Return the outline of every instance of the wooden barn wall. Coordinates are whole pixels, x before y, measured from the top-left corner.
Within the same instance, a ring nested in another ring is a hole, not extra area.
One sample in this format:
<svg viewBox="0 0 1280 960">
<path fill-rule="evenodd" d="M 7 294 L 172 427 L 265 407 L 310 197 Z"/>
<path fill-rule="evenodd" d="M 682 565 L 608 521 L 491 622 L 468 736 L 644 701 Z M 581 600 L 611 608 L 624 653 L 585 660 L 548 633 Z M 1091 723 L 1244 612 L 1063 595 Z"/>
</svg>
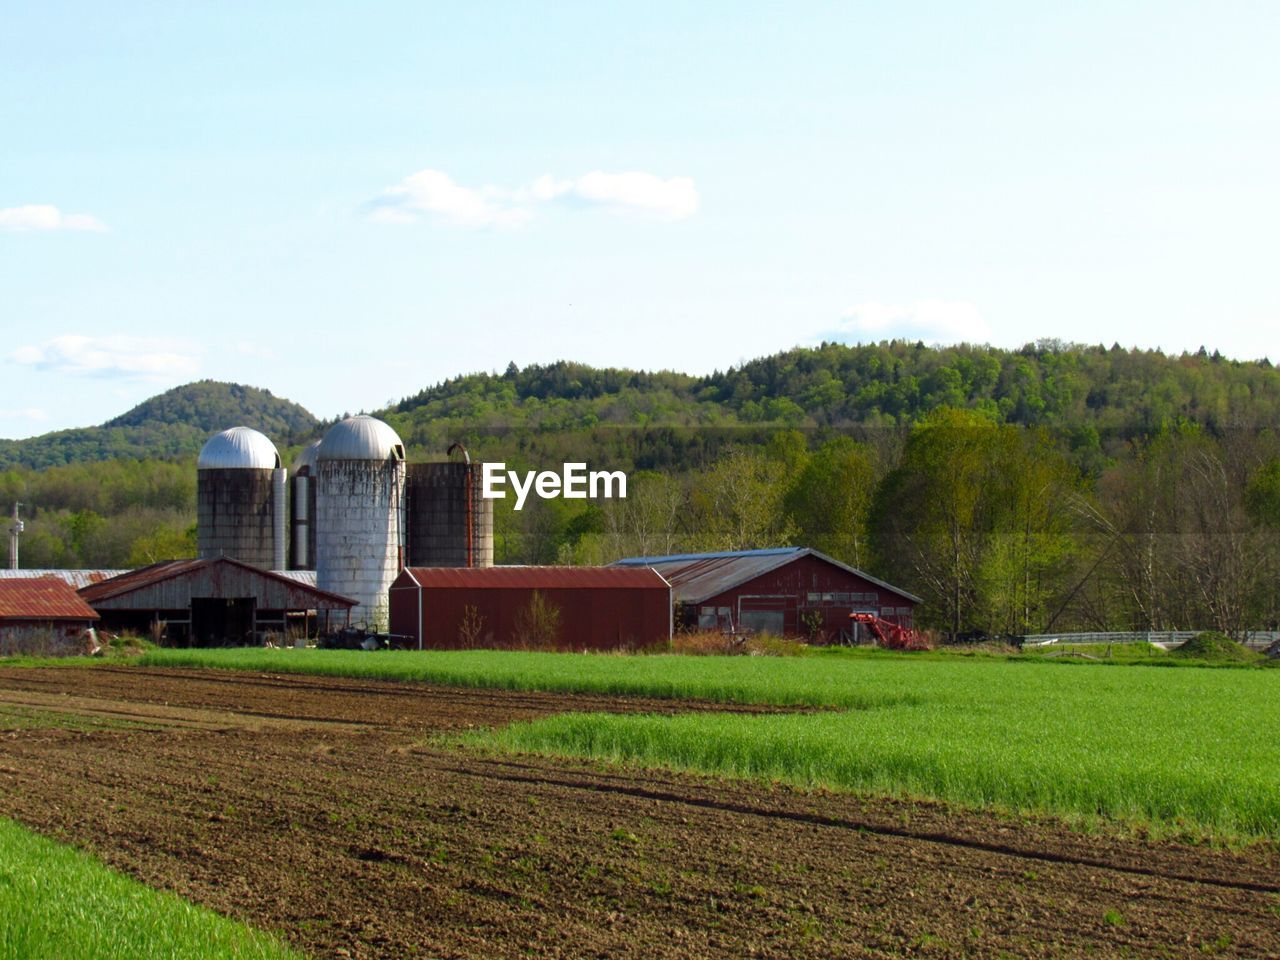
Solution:
<svg viewBox="0 0 1280 960">
<path fill-rule="evenodd" d="M 562 650 L 640 649 L 665 644 L 670 640 L 670 592 L 666 587 L 645 589 L 631 588 L 549 588 L 536 591 L 560 610 L 560 630 L 555 647 Z M 484 624 L 476 646 L 491 648 L 517 648 L 516 624 L 519 611 L 531 604 L 533 588 L 420 588 L 412 586 L 390 590 L 391 633 L 418 638 L 418 597 L 421 590 L 424 630 L 422 646 L 431 649 L 455 649 L 462 646 L 461 629 L 467 606 L 474 607 Z"/>
</svg>

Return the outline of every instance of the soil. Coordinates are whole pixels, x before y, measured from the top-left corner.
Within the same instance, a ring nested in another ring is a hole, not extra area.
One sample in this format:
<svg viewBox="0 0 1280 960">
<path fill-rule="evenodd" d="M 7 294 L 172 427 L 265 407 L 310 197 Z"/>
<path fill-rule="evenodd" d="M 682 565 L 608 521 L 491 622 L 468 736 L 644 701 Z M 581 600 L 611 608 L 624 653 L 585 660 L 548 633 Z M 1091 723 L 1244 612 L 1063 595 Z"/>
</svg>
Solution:
<svg viewBox="0 0 1280 960">
<path fill-rule="evenodd" d="M 140 880 L 277 933 L 316 957 L 873 957 L 1280 956 L 1280 854 L 1267 845 L 1231 850 L 1074 830 L 1052 820 L 959 811 L 942 804 L 873 798 L 550 759 L 494 756 L 441 743 L 435 735 L 570 710 L 677 710 L 691 705 L 631 698 L 461 690 L 407 683 L 195 671 L 0 668 L 0 707 L 21 711 L 28 723 L 0 734 L 0 814 L 85 849 Z M 85 716 L 85 725 L 29 724 L 39 714 Z"/>
</svg>

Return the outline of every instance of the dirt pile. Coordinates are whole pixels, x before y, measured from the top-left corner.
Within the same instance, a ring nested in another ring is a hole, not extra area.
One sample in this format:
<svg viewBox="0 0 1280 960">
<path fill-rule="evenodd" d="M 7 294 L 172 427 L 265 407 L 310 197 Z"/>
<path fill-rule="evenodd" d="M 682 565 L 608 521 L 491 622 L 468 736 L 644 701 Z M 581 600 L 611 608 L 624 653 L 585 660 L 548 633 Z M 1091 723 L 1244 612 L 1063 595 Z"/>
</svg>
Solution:
<svg viewBox="0 0 1280 960">
<path fill-rule="evenodd" d="M 1171 655 L 1178 658 L 1220 663 L 1244 663 L 1253 662 L 1259 659 L 1259 655 L 1221 633 L 1216 631 L 1205 631 L 1171 651 Z"/>
</svg>

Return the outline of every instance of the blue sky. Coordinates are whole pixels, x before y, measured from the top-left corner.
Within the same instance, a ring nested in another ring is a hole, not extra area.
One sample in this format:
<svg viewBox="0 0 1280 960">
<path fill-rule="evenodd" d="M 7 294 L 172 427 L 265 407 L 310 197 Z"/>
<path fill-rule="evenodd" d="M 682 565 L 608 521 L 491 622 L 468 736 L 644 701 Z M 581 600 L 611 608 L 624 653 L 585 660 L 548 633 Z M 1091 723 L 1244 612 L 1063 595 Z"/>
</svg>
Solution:
<svg viewBox="0 0 1280 960">
<path fill-rule="evenodd" d="M 28 4 L 0 1 L 0 437 L 97 423 L 170 386 L 206 376 L 263 386 L 324 416 L 376 407 L 457 373 L 560 359 L 702 373 L 801 343 L 903 337 L 1016 345 L 1042 337 L 1185 350 L 1203 345 L 1237 358 L 1279 357 L 1280 6 L 1273 3 L 705 3 Z"/>
</svg>

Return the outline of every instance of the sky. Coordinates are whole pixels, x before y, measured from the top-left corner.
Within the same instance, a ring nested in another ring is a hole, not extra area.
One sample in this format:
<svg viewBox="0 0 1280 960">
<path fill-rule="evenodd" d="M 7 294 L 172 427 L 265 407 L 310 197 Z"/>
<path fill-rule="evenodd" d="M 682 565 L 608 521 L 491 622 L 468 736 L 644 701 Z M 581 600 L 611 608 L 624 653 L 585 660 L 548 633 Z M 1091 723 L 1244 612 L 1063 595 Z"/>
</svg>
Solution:
<svg viewBox="0 0 1280 960">
<path fill-rule="evenodd" d="M 1268 2 L 882 2 L 404 3 L 0 3 L 0 438 L 99 423 L 170 387 L 205 377 L 262 386 L 325 417 L 379 407 L 456 374 L 568 359 L 599 365 L 706 373 L 798 345 L 903 338 L 1016 346 L 1041 338 L 1280 360 L 1280 4 Z"/>
</svg>

